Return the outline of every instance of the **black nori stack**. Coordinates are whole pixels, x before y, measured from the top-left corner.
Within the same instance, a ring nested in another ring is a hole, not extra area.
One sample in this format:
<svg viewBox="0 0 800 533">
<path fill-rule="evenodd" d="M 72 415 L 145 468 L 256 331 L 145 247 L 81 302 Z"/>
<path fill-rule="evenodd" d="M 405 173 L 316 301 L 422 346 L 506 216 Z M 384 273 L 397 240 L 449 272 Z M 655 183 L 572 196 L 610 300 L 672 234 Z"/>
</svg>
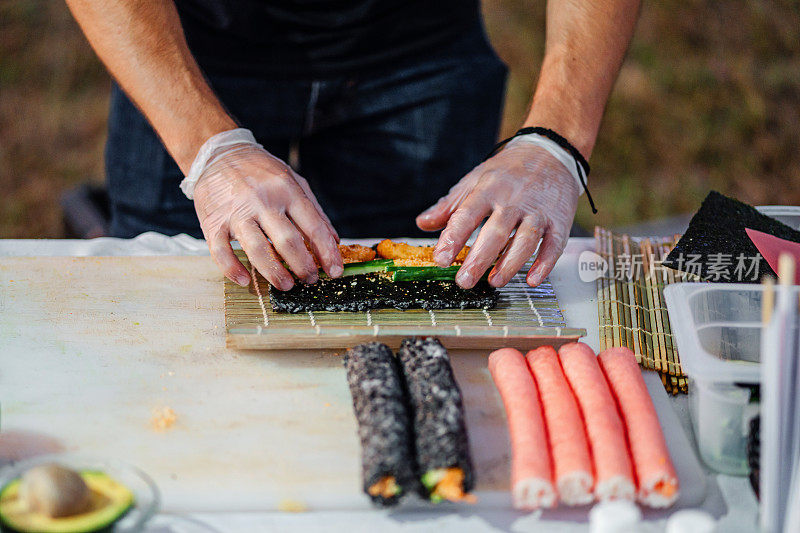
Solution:
<svg viewBox="0 0 800 533">
<path fill-rule="evenodd" d="M 436 338 L 409 338 L 403 340 L 398 354 L 408 393 L 413 423 L 416 455 L 420 476 L 439 468 L 460 467 L 464 473 L 464 492 L 472 491 L 475 483 L 467 435 L 462 397 L 451 367 L 447 351 Z M 420 495 L 429 498 L 428 490 L 420 484 Z"/>
<path fill-rule="evenodd" d="M 675 247 L 663 262 L 665 266 L 679 270 L 690 271 L 679 259 L 682 253 L 684 263 L 690 255 L 699 255 L 700 272 L 694 272 L 704 279 L 723 282 L 758 282 L 764 274 L 776 276 L 763 257 L 758 263 L 756 274 L 740 280 L 733 273 L 736 263 L 736 258 L 741 254 L 748 258 L 756 256 L 758 250 L 746 234 L 745 228 L 753 229 L 795 242 L 800 242 L 800 233 L 786 225 L 757 211 L 754 207 L 725 196 L 715 191 L 711 191 L 704 200 L 699 210 L 693 217 L 688 228 Z M 730 266 L 730 279 L 714 279 L 710 274 L 711 254 L 725 254 L 733 260 Z"/>
<path fill-rule="evenodd" d="M 403 491 L 396 496 L 386 499 L 380 496 L 370 496 L 374 503 L 385 506 L 397 503 L 402 496 L 415 490 L 417 484 L 408 410 L 404 389 L 396 358 L 386 344 L 372 342 L 353 347 L 345 353 L 343 360 L 352 397 L 362 449 L 362 467 L 363 487 L 366 494 L 370 487 L 386 476 L 393 476 Z"/>
<path fill-rule="evenodd" d="M 498 292 L 484 280 L 479 281 L 473 289 L 463 289 L 453 282 L 447 281 L 409 281 L 393 282 L 379 275 L 360 275 L 333 279 L 322 279 L 311 285 L 296 283 L 289 291 L 280 291 L 270 287 L 270 299 L 273 311 L 294 313 L 312 311 L 364 311 L 369 309 L 386 308 L 409 309 L 413 308 L 434 309 L 494 308 L 498 300 Z"/>
</svg>

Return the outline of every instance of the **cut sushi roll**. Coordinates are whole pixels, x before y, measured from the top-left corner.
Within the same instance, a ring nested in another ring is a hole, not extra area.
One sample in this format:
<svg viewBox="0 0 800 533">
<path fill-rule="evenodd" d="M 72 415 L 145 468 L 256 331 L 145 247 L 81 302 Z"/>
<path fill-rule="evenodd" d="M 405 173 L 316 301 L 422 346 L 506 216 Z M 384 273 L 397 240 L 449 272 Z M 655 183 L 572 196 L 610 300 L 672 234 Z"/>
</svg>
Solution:
<svg viewBox="0 0 800 533">
<path fill-rule="evenodd" d="M 354 347 L 345 353 L 343 360 L 352 397 L 362 449 L 362 467 L 363 489 L 377 506 L 395 505 L 404 494 L 414 490 L 416 485 L 415 466 L 410 429 L 411 428 L 402 381 L 397 362 L 391 350 L 384 344 L 373 342 Z"/>
<path fill-rule="evenodd" d="M 445 500 L 475 502 L 475 496 L 468 494 L 474 487 L 474 475 L 470 454 L 461 393 L 455 380 L 446 350 L 436 338 L 411 338 L 403 340 L 398 356 L 406 385 L 413 424 L 416 457 L 421 481 L 420 494 L 434 502 Z"/>
</svg>

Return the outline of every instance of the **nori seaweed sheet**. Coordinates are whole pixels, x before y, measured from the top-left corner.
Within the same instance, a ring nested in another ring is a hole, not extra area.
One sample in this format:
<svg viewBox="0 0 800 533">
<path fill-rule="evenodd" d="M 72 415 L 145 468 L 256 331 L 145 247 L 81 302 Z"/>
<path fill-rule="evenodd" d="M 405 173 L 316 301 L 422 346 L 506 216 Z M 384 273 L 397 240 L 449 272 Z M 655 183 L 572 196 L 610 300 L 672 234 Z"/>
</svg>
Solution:
<svg viewBox="0 0 800 533">
<path fill-rule="evenodd" d="M 297 283 L 289 291 L 280 291 L 270 286 L 270 300 L 274 311 L 293 313 L 312 311 L 364 311 L 370 309 L 388 308 L 407 309 L 417 308 L 430 309 L 455 309 L 477 308 L 491 309 L 497 305 L 498 291 L 482 279 L 473 289 L 463 289 L 453 282 L 445 281 L 413 281 L 393 282 L 380 275 L 359 275 L 334 279 L 329 278 L 323 279 L 312 285 Z"/>
<path fill-rule="evenodd" d="M 391 350 L 384 343 L 370 342 L 352 348 L 345 353 L 343 359 L 358 425 L 358 431 L 362 449 L 362 474 L 364 491 L 368 494 L 367 489 L 385 476 L 394 476 L 403 491 L 398 495 L 388 499 L 378 496 L 369 496 L 374 503 L 381 506 L 394 505 L 404 495 L 417 489 L 410 421 L 404 388 L 397 361 Z"/>
<path fill-rule="evenodd" d="M 438 468 L 460 467 L 464 473 L 464 492 L 474 489 L 475 481 L 467 434 L 462 397 L 451 367 L 447 351 L 436 338 L 409 338 L 402 341 L 398 355 L 408 393 L 413 423 L 416 457 L 420 475 Z M 425 498 L 429 497 L 427 489 L 419 484 L 420 494 Z"/>
<path fill-rule="evenodd" d="M 755 272 L 751 271 L 740 279 L 735 273 L 738 255 L 742 254 L 747 258 L 755 257 L 759 252 L 745 232 L 745 227 L 760 231 L 794 242 L 800 242 L 800 232 L 772 218 L 762 214 L 753 207 L 723 195 L 715 191 L 711 191 L 704 200 L 698 212 L 693 216 L 687 230 L 663 263 L 667 267 L 697 274 L 703 279 L 721 282 L 738 282 L 751 283 L 758 282 L 764 274 L 776 275 L 763 257 L 758 261 Z M 715 254 L 725 254 L 733 262 L 727 269 L 730 273 L 729 280 L 712 274 L 713 262 L 710 257 Z M 693 270 L 686 262 L 691 255 L 698 255 L 699 268 Z M 749 259 L 744 270 L 750 267 Z"/>
</svg>

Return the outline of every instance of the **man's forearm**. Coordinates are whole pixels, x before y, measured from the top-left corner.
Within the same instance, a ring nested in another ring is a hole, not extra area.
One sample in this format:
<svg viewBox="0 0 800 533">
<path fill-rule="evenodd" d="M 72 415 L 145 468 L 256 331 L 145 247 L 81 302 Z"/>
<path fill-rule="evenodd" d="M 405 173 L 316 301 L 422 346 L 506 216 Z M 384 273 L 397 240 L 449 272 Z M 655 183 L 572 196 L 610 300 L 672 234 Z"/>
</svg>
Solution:
<svg viewBox="0 0 800 533">
<path fill-rule="evenodd" d="M 172 1 L 158 0 L 121 0 L 113 2 L 98 2 L 94 0 L 67 0 L 68 5 L 92 46 L 109 71 L 148 119 L 181 169 L 187 172 L 199 148 L 209 136 L 237 127 L 208 85 L 187 46 L 175 5 Z"/>
<path fill-rule="evenodd" d="M 633 33 L 640 6 L 640 0 L 549 0 L 547 7 L 547 30 L 545 56 L 530 112 L 524 126 L 541 126 L 553 129 L 568 139 L 587 159 L 593 149 L 605 106 Z"/>
</svg>

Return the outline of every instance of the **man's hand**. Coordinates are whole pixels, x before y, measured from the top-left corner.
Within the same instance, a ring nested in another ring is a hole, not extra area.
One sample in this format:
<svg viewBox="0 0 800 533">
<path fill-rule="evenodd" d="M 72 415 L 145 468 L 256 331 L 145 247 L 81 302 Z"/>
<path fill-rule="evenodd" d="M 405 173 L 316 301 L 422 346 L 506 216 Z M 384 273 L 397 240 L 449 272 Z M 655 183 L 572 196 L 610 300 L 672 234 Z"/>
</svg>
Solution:
<svg viewBox="0 0 800 533">
<path fill-rule="evenodd" d="M 489 283 L 498 288 L 508 283 L 535 251 L 539 240 L 543 239 L 538 255 L 527 276 L 528 285 L 535 286 L 542 282 L 552 269 L 565 246 L 576 209 L 578 194 L 577 184 L 571 173 L 545 149 L 523 142 L 512 142 L 500 152 L 474 169 L 453 187 L 448 194 L 417 218 L 417 224 L 422 230 L 433 231 L 445 227 L 435 248 L 434 259 L 441 267 L 449 265 L 472 233 L 488 215 L 487 220 L 457 275 L 456 282 L 463 288 L 472 288 L 498 256 L 502 254 L 489 275 Z"/>
<path fill-rule="evenodd" d="M 213 258 L 228 278 L 241 285 L 249 284 L 250 275 L 234 254 L 230 242 L 231 238 L 237 239 L 257 270 L 273 285 L 282 291 L 293 287 L 293 279 L 283 262 L 305 283 L 315 283 L 318 278 L 318 268 L 305 244 L 306 239 L 326 273 L 332 277 L 339 277 L 343 271 L 342 258 L 337 246 L 338 236 L 316 200 L 305 179 L 298 175 L 286 164 L 257 145 L 244 144 L 228 147 L 216 152 L 200 177 L 194 190 L 194 203 L 201 226 Z"/>
<path fill-rule="evenodd" d="M 228 278 L 243 285 L 249 283 L 250 275 L 233 253 L 229 239 L 237 238 L 254 266 L 275 286 L 285 290 L 291 288 L 293 280 L 283 263 L 305 282 L 316 282 L 318 269 L 304 242 L 308 241 L 324 270 L 334 278 L 342 273 L 342 259 L 335 242 L 339 239 L 305 181 L 281 161 L 255 145 L 243 144 L 217 150 L 203 171 L 194 191 L 195 207 L 212 256 Z M 187 46 L 174 1 L 120 0 L 113 2 L 98 2 L 91 0 L 66 0 L 69 6 L 97 54 L 128 95 L 145 115 L 182 171 L 187 173 L 200 149 L 209 138 L 237 127 L 209 86 Z"/>
<path fill-rule="evenodd" d="M 501 252 L 500 258 L 490 274 L 489 281 L 494 286 L 504 286 L 534 252 L 539 239 L 543 238 L 536 261 L 527 276 L 527 283 L 534 286 L 542 282 L 551 270 L 566 244 L 578 197 L 578 184 L 570 172 L 546 150 L 523 142 L 512 141 L 499 153 L 476 168 L 451 189 L 449 194 L 416 219 L 420 229 L 432 231 L 445 227 L 436 246 L 434 258 L 442 266 L 450 264 L 456 253 L 485 217 L 489 217 L 455 280 L 461 287 L 471 287 Z M 588 159 L 594 145 L 605 105 L 632 35 L 641 0 L 598 0 L 590 2 L 571 0 L 548 0 L 545 56 L 530 111 L 523 125 L 550 128 L 565 138 Z"/>
</svg>

